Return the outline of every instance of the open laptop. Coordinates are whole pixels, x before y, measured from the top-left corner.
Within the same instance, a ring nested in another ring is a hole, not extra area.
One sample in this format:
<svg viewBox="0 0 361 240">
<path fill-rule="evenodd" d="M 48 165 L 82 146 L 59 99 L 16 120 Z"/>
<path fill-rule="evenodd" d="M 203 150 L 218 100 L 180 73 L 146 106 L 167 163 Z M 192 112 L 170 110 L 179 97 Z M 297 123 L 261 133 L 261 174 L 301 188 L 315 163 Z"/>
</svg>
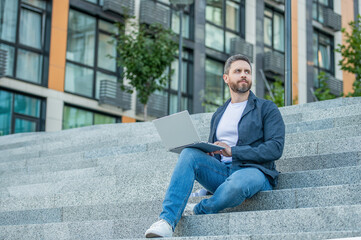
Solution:
<svg viewBox="0 0 361 240">
<path fill-rule="evenodd" d="M 200 141 L 200 138 L 195 128 L 188 112 L 189 111 L 184 111 L 154 120 L 152 120 L 160 136 L 163 143 L 168 150 L 175 153 L 179 153 L 185 148 L 190 147 L 199 149 L 205 152 L 213 152 L 219 150 L 224 149 L 224 147 L 209 143 Z"/>
</svg>

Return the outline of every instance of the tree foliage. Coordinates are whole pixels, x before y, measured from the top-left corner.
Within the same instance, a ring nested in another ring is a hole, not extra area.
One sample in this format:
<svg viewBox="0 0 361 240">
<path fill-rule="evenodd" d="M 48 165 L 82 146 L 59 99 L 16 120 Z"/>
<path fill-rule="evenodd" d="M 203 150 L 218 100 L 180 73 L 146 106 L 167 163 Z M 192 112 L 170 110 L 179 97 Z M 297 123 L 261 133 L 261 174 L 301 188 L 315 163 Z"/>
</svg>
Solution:
<svg viewBox="0 0 361 240">
<path fill-rule="evenodd" d="M 330 93 L 330 90 L 326 81 L 327 80 L 327 76 L 326 73 L 321 71 L 318 77 L 320 83 L 320 87 L 314 90 L 316 91 L 314 92 L 316 97 L 319 101 L 327 100 L 336 98 L 336 96 Z"/>
<path fill-rule="evenodd" d="M 124 68 L 123 77 L 127 79 L 127 83 L 134 88 L 127 88 L 122 82 L 122 89 L 129 93 L 133 93 L 134 89 L 137 91 L 137 96 L 142 104 L 144 104 L 144 115 L 145 121 L 147 114 L 147 105 L 149 97 L 152 93 L 163 88 L 169 79 L 172 73 L 172 71 L 168 74 L 164 74 L 166 70 L 174 59 L 178 47 L 178 43 L 174 41 L 175 35 L 171 30 L 163 27 L 159 24 L 145 25 L 137 25 L 134 21 L 130 21 L 131 23 L 125 29 L 125 24 L 121 23 L 115 23 L 118 29 L 120 34 L 114 36 L 115 38 L 117 53 L 117 64 Z M 129 16 L 126 20 L 132 19 Z"/>
<path fill-rule="evenodd" d="M 335 51 L 341 53 L 342 57 L 338 64 L 341 68 L 341 70 L 347 71 L 356 75 L 356 78 L 353 84 L 353 92 L 348 94 L 347 96 L 351 96 L 355 97 L 357 96 L 361 96 L 361 27 L 360 29 L 361 23 L 361 16 L 358 14 L 357 22 L 353 21 L 350 22 L 349 25 L 351 28 L 351 33 L 347 32 L 345 28 L 342 28 L 341 32 L 344 34 L 346 40 L 346 44 L 339 44 Z"/>
<path fill-rule="evenodd" d="M 283 83 L 279 77 L 275 77 L 275 81 L 276 80 L 272 85 L 271 83 L 271 90 L 273 94 L 274 98 L 273 100 L 271 96 L 270 94 L 265 95 L 265 99 L 273 101 L 278 107 L 283 107 L 284 105 L 284 88 Z"/>
</svg>

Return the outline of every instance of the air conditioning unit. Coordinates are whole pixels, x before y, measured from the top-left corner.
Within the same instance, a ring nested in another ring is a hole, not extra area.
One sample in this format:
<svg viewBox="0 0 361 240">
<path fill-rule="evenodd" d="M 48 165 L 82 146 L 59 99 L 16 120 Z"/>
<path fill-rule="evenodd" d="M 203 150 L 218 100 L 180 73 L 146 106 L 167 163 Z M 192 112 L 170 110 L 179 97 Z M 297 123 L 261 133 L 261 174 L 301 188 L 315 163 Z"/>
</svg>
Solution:
<svg viewBox="0 0 361 240">
<path fill-rule="evenodd" d="M 114 13 L 122 15 L 134 15 L 134 0 L 104 0 L 103 9 L 103 11 L 113 12 Z"/>
<path fill-rule="evenodd" d="M 251 62 L 253 62 L 253 45 L 240 38 L 232 38 L 231 41 L 231 54 L 242 54 L 246 56 L 250 59 Z"/>
<path fill-rule="evenodd" d="M 152 0 L 142 0 L 140 6 L 140 23 L 152 24 L 157 23 L 158 23 L 164 26 L 162 27 L 169 28 L 170 26 L 170 9 L 165 7 L 165 6 L 158 4 Z"/>
</svg>

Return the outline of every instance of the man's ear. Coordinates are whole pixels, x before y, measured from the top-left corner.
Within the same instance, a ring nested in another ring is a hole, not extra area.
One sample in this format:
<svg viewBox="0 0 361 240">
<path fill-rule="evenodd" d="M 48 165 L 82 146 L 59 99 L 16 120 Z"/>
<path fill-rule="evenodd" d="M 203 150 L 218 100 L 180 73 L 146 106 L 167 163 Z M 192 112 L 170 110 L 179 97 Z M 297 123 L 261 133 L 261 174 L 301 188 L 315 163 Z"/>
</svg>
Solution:
<svg viewBox="0 0 361 240">
<path fill-rule="evenodd" d="M 223 79 L 226 84 L 228 84 L 229 78 L 230 77 L 226 74 L 223 74 Z"/>
</svg>

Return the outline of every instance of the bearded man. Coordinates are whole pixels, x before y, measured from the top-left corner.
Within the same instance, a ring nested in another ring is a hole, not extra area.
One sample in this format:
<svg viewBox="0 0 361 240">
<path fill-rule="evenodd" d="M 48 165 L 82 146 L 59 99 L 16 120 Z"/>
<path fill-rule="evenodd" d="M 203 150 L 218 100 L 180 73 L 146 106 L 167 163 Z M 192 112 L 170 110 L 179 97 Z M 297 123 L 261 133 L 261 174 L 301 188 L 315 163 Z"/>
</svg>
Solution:
<svg viewBox="0 0 361 240">
<path fill-rule="evenodd" d="M 162 211 L 159 217 L 159 221 L 155 222 L 145 233 L 146 238 L 157 237 L 171 237 L 177 224 L 180 219 L 185 208 L 193 187 L 194 181 L 197 180 L 205 189 L 213 194 L 210 198 L 205 198 L 195 205 L 187 204 L 194 214 L 213 214 L 225 209 L 238 206 L 246 199 L 250 198 L 258 192 L 272 190 L 277 184 L 278 173 L 274 162 L 282 156 L 285 136 L 285 126 L 281 115 L 277 107 L 273 102 L 257 98 L 250 89 L 252 85 L 252 68 L 249 59 L 239 54 L 230 57 L 225 63 L 223 79 L 229 88 L 231 98 L 213 114 L 211 121 L 209 141 L 223 147 L 223 150 L 210 153 L 206 153 L 194 148 L 186 148 L 181 153 L 173 173 L 162 207 Z"/>
</svg>

